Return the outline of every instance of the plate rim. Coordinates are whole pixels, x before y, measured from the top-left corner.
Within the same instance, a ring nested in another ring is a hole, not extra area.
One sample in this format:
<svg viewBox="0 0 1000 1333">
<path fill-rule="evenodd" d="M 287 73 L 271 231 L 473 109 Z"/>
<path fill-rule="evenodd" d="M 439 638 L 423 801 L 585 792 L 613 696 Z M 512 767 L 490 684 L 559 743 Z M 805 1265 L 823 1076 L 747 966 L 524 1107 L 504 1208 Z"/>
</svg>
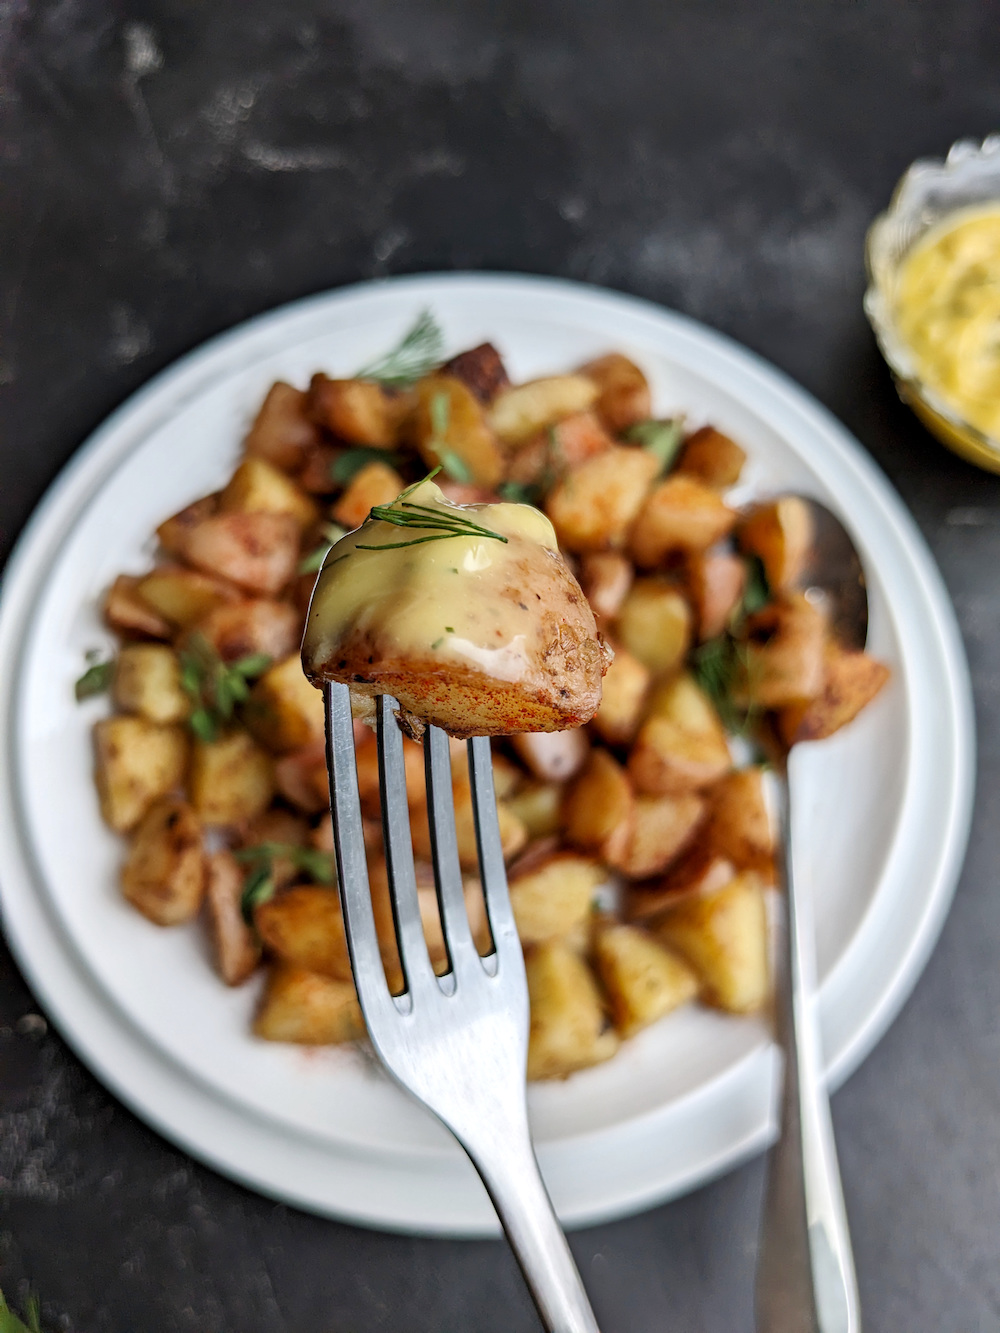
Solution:
<svg viewBox="0 0 1000 1333">
<path fill-rule="evenodd" d="M 808 418 L 834 441 L 837 460 L 850 465 L 900 530 L 906 553 L 919 569 L 937 615 L 937 640 L 951 684 L 952 744 L 956 772 L 950 822 L 942 843 L 935 886 L 909 947 L 877 1005 L 829 1070 L 831 1086 L 840 1083 L 873 1048 L 909 995 L 937 939 L 958 881 L 971 819 L 974 782 L 974 730 L 970 684 L 963 646 L 941 575 L 911 515 L 870 456 L 830 412 L 781 371 L 725 335 L 683 315 L 636 297 L 566 280 L 515 274 L 448 273 L 415 275 L 363 283 L 316 294 L 263 313 L 202 343 L 162 370 L 111 413 L 60 471 L 29 519 L 7 561 L 0 605 L 0 663 L 20 657 L 20 641 L 14 641 L 18 611 L 46 581 L 38 556 L 54 544 L 46 538 L 68 507 L 77 519 L 140 437 L 227 370 L 227 354 L 235 353 L 244 367 L 254 361 L 272 330 L 351 301 L 384 295 L 391 301 L 401 289 L 437 291 L 442 286 L 475 285 L 511 296 L 521 292 L 555 292 L 584 302 L 610 304 L 654 327 L 668 326 L 735 363 L 808 425 Z M 9 886 L 8 848 L 0 845 L 0 888 L 6 932 L 17 961 L 75 1050 L 126 1103 L 161 1132 L 212 1165 L 270 1194 L 283 1193 L 238 1165 L 224 1162 L 158 1115 L 110 1069 L 65 1014 L 29 941 Z M 484 1234 L 483 1229 L 394 1220 L 292 1196 L 292 1202 L 368 1225 L 451 1234 Z M 654 1187 L 617 1207 L 590 1209 L 569 1221 L 585 1224 L 636 1210 L 668 1196 Z M 764 1143 L 766 1129 L 679 1185 L 681 1191 L 724 1170 Z M 757 1050 L 686 1097 L 691 1102 L 723 1080 L 760 1077 L 757 1067 L 771 1052 Z M 9 743 L 0 777 L 0 805 L 12 798 Z M 579 1148 L 609 1131 L 565 1136 L 555 1150 Z M 115 1005 L 114 1012 L 148 1053 L 155 1048 Z M 71 940 L 63 938 L 60 945 L 74 952 L 73 965 L 84 969 L 83 985 L 93 984 Z M 9 718 L 15 709 L 18 689 L 6 689 Z M 195 1078 L 170 1060 L 171 1070 L 192 1084 Z M 823 992 L 835 982 L 842 958 L 824 982 Z M 58 921 L 47 922 L 57 942 L 63 932 Z M 217 1103 L 222 1100 L 199 1082 L 198 1091 Z M 656 1121 L 656 1110 L 626 1122 Z M 19 624 L 27 632 L 31 609 Z M 0 680 L 20 677 L 0 671 Z"/>
</svg>

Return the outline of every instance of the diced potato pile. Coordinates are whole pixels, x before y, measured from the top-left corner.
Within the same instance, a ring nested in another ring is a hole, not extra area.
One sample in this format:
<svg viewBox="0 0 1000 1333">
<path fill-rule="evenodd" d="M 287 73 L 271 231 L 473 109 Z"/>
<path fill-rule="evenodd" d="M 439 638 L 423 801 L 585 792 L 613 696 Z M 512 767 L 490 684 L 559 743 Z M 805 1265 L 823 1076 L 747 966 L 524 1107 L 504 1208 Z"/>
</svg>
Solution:
<svg viewBox="0 0 1000 1333">
<path fill-rule="evenodd" d="M 643 371 L 621 353 L 606 355 L 574 371 L 512 387 L 496 349 L 486 345 L 464 353 L 405 388 L 317 374 L 305 391 L 279 381 L 267 393 L 228 485 L 161 523 L 159 562 L 145 576 L 120 575 L 108 593 L 104 615 L 123 640 L 110 679 L 115 712 L 95 726 L 96 778 L 103 818 L 130 841 L 121 881 L 125 897 L 157 925 L 204 919 L 222 981 L 239 986 L 263 964 L 269 972 L 253 1030 L 263 1039 L 313 1044 L 348 1042 L 363 1034 L 334 880 L 321 699 L 302 674 L 297 652 L 309 596 L 326 546 L 431 468 L 456 502 L 518 498 L 544 507 L 615 652 L 598 714 L 584 731 L 515 736 L 494 746 L 494 772 L 513 909 L 525 950 L 531 1003 L 529 1078 L 558 1078 L 611 1057 L 621 1042 L 693 998 L 735 1014 L 756 1011 L 769 994 L 765 891 L 773 881 L 772 841 L 760 768 L 734 768 L 726 727 L 766 715 L 783 743 L 825 737 L 852 719 L 888 675 L 878 662 L 834 644 L 821 611 L 796 588 L 809 540 L 808 517 L 793 496 L 736 511 L 725 498 L 745 462 L 742 448 L 711 426 L 687 435 L 672 459 L 649 443 L 659 433 Z M 379 829 L 379 781 L 374 735 L 359 724 L 356 749 L 376 920 L 390 986 L 402 985 Z M 404 742 L 418 888 L 431 960 L 439 973 L 448 967 L 434 893 L 422 751 Z M 473 932 L 483 953 L 490 949 L 464 746 L 454 750 L 455 822 Z M 615 876 L 623 886 L 610 913 L 606 886 Z"/>
</svg>

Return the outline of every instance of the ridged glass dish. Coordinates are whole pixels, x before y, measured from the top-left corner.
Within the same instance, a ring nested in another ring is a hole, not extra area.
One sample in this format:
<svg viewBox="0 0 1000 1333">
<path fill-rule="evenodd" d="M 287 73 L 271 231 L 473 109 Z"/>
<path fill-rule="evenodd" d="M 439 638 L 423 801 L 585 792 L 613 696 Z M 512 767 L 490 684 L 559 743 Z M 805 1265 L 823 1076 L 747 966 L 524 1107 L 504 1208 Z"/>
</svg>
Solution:
<svg viewBox="0 0 1000 1333">
<path fill-rule="evenodd" d="M 1000 473 L 1000 442 L 972 425 L 919 376 L 911 350 L 899 334 L 896 321 L 896 304 L 901 264 L 912 248 L 929 230 L 954 213 L 1000 201 L 1000 134 L 993 134 L 982 141 L 960 140 L 953 145 L 944 161 L 923 158 L 913 163 L 898 183 L 887 210 L 876 218 L 866 236 L 866 258 L 869 282 L 863 306 L 895 381 L 900 397 L 944 444 L 980 467 Z"/>
</svg>

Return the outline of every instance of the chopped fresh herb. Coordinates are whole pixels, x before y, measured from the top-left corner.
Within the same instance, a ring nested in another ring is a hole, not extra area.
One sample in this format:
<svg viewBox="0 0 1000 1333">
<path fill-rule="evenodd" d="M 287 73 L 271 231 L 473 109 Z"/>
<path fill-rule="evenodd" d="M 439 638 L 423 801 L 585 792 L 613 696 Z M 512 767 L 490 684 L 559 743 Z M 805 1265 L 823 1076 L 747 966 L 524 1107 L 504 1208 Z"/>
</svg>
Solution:
<svg viewBox="0 0 1000 1333">
<path fill-rule="evenodd" d="M 230 666 L 224 663 L 210 643 L 198 633 L 191 636 L 187 646 L 180 654 L 181 684 L 194 706 L 189 722 L 190 729 L 202 741 L 211 742 L 217 739 L 222 726 L 232 718 L 236 708 L 249 697 L 249 682 L 261 675 L 271 664 L 271 658 L 264 654 L 249 654 Z"/>
<path fill-rule="evenodd" d="M 633 424 L 625 433 L 625 439 L 639 444 L 659 460 L 661 474 L 668 470 L 678 454 L 683 438 L 684 416 L 680 416 L 666 420 L 647 420 Z"/>
<path fill-rule="evenodd" d="M 433 470 L 427 477 L 407 488 L 389 505 L 372 507 L 369 519 L 385 522 L 398 527 L 427 530 L 429 535 L 398 542 L 373 545 L 358 544 L 356 550 L 377 550 L 398 549 L 428 542 L 456 537 L 487 537 L 507 544 L 508 538 L 466 518 L 459 512 L 411 502 L 406 498 L 421 485 L 440 471 L 440 467 Z"/>
<path fill-rule="evenodd" d="M 439 459 L 441 468 L 450 479 L 460 483 L 471 483 L 473 476 L 465 460 L 453 449 L 448 444 L 448 429 L 450 417 L 450 399 L 447 392 L 439 391 L 432 395 L 429 406 L 432 434 L 427 446 L 428 450 Z"/>
<path fill-rule="evenodd" d="M 74 689 L 76 701 L 80 702 L 105 692 L 111 687 L 114 670 L 114 659 L 100 661 L 98 650 L 89 650 L 86 655 L 88 667 L 75 683 Z"/>
<path fill-rule="evenodd" d="M 539 488 L 525 483 L 508 481 L 501 484 L 499 488 L 499 494 L 505 500 L 515 503 L 534 503 L 539 498 Z"/>
<path fill-rule="evenodd" d="M 430 646 L 432 650 L 436 650 L 443 644 L 444 640 L 444 636 L 441 636 L 433 642 Z"/>
<path fill-rule="evenodd" d="M 325 523 L 321 529 L 323 540 L 311 553 L 300 561 L 298 568 L 298 574 L 305 574 L 318 572 L 322 566 L 326 556 L 331 547 L 345 535 L 345 529 L 335 523 Z"/>
<path fill-rule="evenodd" d="M 735 735 L 746 736 L 759 714 L 759 708 L 751 703 L 749 709 L 737 705 L 733 697 L 737 685 L 747 686 L 749 661 L 746 645 L 737 641 L 730 633 L 725 633 L 700 645 L 691 656 L 692 671 L 698 683 L 711 699 L 726 729 Z"/>
<path fill-rule="evenodd" d="M 245 920 L 252 925 L 253 910 L 261 903 L 268 901 L 276 892 L 275 862 L 283 860 L 290 861 L 296 870 L 308 875 L 315 883 L 334 886 L 337 881 L 334 857 L 329 853 L 310 847 L 289 843 L 267 842 L 244 847 L 235 852 L 236 858 L 250 866 L 241 895 L 241 909 Z"/>
<path fill-rule="evenodd" d="M 429 407 L 429 412 L 434 439 L 440 442 L 447 434 L 450 418 L 450 399 L 448 393 L 444 391 L 438 391 L 432 396 Z"/>
<path fill-rule="evenodd" d="M 28 1323 L 23 1322 L 8 1306 L 2 1292 L 0 1292 L 0 1333 L 41 1333 L 40 1315 L 38 1302 L 35 1297 L 29 1296 L 26 1303 L 25 1310 Z"/>
<path fill-rule="evenodd" d="M 261 865 L 252 869 L 245 878 L 240 903 L 241 913 L 246 924 L 252 926 L 256 907 L 270 900 L 276 891 L 276 884 L 268 865 Z"/>
<path fill-rule="evenodd" d="M 472 474 L 464 460 L 452 449 L 441 449 L 437 451 L 437 455 L 441 460 L 444 471 L 449 478 L 454 481 L 467 484 L 472 482 L 473 478 Z"/>
<path fill-rule="evenodd" d="M 401 388 L 409 386 L 436 368 L 443 359 L 444 341 L 443 334 L 432 313 L 425 309 L 396 346 L 383 356 L 357 372 L 357 378 L 374 380 L 389 388 Z"/>
<path fill-rule="evenodd" d="M 330 476 L 334 482 L 345 485 L 351 481 L 357 473 L 372 462 L 380 462 L 395 466 L 402 461 L 401 455 L 393 451 L 366 446 L 353 447 L 338 455 L 330 465 Z"/>
<path fill-rule="evenodd" d="M 445 629 L 446 633 L 455 633 L 455 631 L 453 627 L 446 626 Z"/>
<path fill-rule="evenodd" d="M 771 601 L 771 593 L 763 563 L 758 555 L 750 556 L 747 562 L 747 581 L 740 607 L 741 619 L 756 613 Z"/>
</svg>

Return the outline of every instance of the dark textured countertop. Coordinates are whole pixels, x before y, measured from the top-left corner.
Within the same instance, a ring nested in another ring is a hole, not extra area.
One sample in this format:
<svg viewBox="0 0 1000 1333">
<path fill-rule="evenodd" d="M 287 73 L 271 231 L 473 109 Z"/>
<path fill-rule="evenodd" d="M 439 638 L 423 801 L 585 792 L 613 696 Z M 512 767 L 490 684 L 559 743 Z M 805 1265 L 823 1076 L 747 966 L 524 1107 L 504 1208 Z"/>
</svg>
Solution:
<svg viewBox="0 0 1000 1333">
<path fill-rule="evenodd" d="M 978 808 L 967 865 L 941 943 L 899 1021 L 833 1103 L 868 1330 L 983 1333 L 1000 1328 L 1000 1004 L 998 858 L 1000 851 L 1000 482 L 938 448 L 897 402 L 861 312 L 863 231 L 910 160 L 998 127 L 1000 6 L 994 0 L 719 3 L 385 0 L 112 3 L 108 0 L 11 0 L 0 6 L 0 538 L 3 554 L 61 464 L 109 410 L 173 358 L 241 319 L 306 293 L 387 273 L 460 268 L 555 273 L 643 295 L 721 328 L 791 373 L 849 426 L 897 485 L 932 545 L 958 609 L 976 685 L 980 740 Z M 379 1235 L 317 1219 L 257 1197 L 194 1163 L 128 1114 L 66 1050 L 5 955 L 0 963 L 0 1285 L 12 1300 L 37 1290 L 47 1328 L 93 1333 L 375 1333 L 509 1333 L 538 1327 L 512 1260 L 501 1243 L 457 1243 Z M 757 1161 L 674 1204 L 572 1237 L 606 1333 L 748 1333 L 762 1165 Z"/>
</svg>

